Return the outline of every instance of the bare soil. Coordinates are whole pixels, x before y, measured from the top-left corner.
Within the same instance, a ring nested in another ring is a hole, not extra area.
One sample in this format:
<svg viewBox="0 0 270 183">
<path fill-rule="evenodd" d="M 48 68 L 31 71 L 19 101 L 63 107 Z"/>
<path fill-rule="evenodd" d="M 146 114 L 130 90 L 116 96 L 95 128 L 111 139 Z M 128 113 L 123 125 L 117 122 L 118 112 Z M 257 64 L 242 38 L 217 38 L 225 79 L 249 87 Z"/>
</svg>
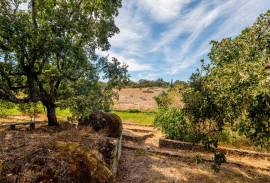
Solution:
<svg viewBox="0 0 270 183">
<path fill-rule="evenodd" d="M 196 156 L 200 155 L 201 158 L 210 159 L 214 156 L 209 153 L 200 153 L 188 150 L 177 150 L 165 148 L 158 148 L 158 140 L 163 134 L 149 125 L 148 127 L 128 124 L 130 125 L 124 125 L 124 128 L 133 129 L 151 130 L 154 132 L 154 136 L 150 138 L 147 138 L 143 144 L 137 144 L 138 148 L 133 150 L 125 148 L 123 148 L 122 156 L 120 162 L 118 181 L 121 183 L 138 183 L 143 182 L 148 183 L 174 183 L 183 182 L 206 183 L 214 183 L 218 182 L 223 183 L 245 182 L 256 183 L 263 183 L 270 182 L 270 159 L 266 158 L 256 159 L 248 157 L 230 156 L 227 157 L 229 163 L 223 164 L 219 173 L 214 173 L 211 168 L 212 162 L 205 162 L 198 164 L 196 162 Z M 179 154 L 181 158 L 159 155 L 159 154 L 148 151 L 150 148 L 169 152 Z M 124 141 L 124 144 L 136 145 L 136 143 L 129 141 Z"/>
<path fill-rule="evenodd" d="M 119 96 L 119 99 L 115 101 L 115 104 L 113 108 L 116 110 L 122 110 L 137 109 L 141 111 L 153 111 L 157 109 L 157 105 L 154 98 L 155 97 L 162 93 L 162 92 L 168 90 L 164 88 L 154 87 L 150 87 L 148 88 L 124 88 L 119 91 L 117 91 Z"/>
<path fill-rule="evenodd" d="M 16 122 L 26 122 L 33 121 L 34 119 L 32 119 L 27 115 L 9 115 L 11 116 L 1 117 L 0 118 L 0 125 L 1 123 Z M 39 114 L 35 119 L 36 122 L 37 121 L 47 121 L 47 117 L 46 114 Z M 59 117 L 58 115 L 58 120 L 61 121 L 65 121 L 68 119 L 64 117 Z"/>
<path fill-rule="evenodd" d="M 227 156 L 229 163 L 223 164 L 219 173 L 214 173 L 211 168 L 212 163 L 207 161 L 197 164 L 195 160 L 198 155 L 206 159 L 211 159 L 213 155 L 209 153 L 204 153 L 187 150 L 177 150 L 166 148 L 158 148 L 158 139 L 163 136 L 161 132 L 157 130 L 152 126 L 148 126 L 128 124 L 124 124 L 124 130 L 127 129 L 137 135 L 143 135 L 146 133 L 153 132 L 154 136 L 147 138 L 142 144 L 136 144 L 135 142 L 123 141 L 123 145 L 137 145 L 139 148 L 133 150 L 123 147 L 117 179 L 119 183 L 178 183 L 182 182 L 201 183 L 236 183 L 240 182 L 257 183 L 266 183 L 270 182 L 270 158 L 265 158 L 258 159 L 247 157 Z M 57 153 L 67 153 L 58 150 L 53 142 L 57 141 L 64 142 L 71 142 L 77 147 L 78 144 L 90 147 L 90 149 L 96 149 L 98 141 L 103 139 L 102 134 L 96 134 L 92 133 L 91 129 L 86 129 L 81 131 L 69 129 L 67 125 L 68 129 L 64 131 L 52 128 L 41 127 L 33 131 L 29 131 L 25 128 L 13 131 L 0 130 L 0 173 L 3 172 L 3 165 L 10 166 L 4 171 L 9 171 L 10 180 L 15 180 L 24 165 L 29 168 L 27 172 L 27 176 L 37 175 L 39 171 L 37 162 L 43 167 L 52 167 L 58 170 L 60 176 L 62 170 L 67 171 L 68 169 L 62 169 L 54 164 L 56 159 L 53 150 L 56 148 Z M 150 148 L 179 154 L 181 158 L 162 155 L 149 151 Z M 70 155 L 67 155 L 60 161 L 65 164 L 70 160 Z M 97 155 L 97 159 L 103 159 L 101 154 L 92 151 L 88 151 Z M 96 139 L 96 141 L 89 140 L 90 137 Z M 65 148 L 70 146 L 63 145 L 59 144 Z M 83 151 L 78 153 L 85 153 L 84 149 Z M 47 173 L 43 172 L 41 176 Z"/>
<path fill-rule="evenodd" d="M 124 149 L 122 155 L 120 163 L 118 181 L 121 183 L 139 183 L 143 182 L 156 183 L 164 182 L 173 183 L 187 182 L 200 183 L 233 183 L 240 182 L 261 183 L 265 183 L 270 182 L 270 173 L 266 171 L 257 170 L 252 168 L 240 168 L 234 165 L 224 164 L 221 169 L 219 173 L 214 173 L 211 169 L 211 163 L 207 163 L 197 164 L 193 162 L 187 162 L 165 156 L 159 156 L 154 154 L 150 154 L 146 152 L 135 151 Z"/>
</svg>

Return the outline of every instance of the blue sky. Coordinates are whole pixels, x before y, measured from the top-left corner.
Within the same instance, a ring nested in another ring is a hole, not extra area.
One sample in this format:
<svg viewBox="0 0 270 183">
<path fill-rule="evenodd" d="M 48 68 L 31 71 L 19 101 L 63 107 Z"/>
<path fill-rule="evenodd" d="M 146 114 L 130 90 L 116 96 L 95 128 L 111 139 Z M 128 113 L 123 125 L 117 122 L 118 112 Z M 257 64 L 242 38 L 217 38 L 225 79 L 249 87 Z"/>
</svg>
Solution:
<svg viewBox="0 0 270 183">
<path fill-rule="evenodd" d="M 270 0 L 123 0 L 123 5 L 119 12 L 119 16 L 116 19 L 116 23 L 120 30 L 119 34 L 110 39 L 111 47 L 110 51 L 106 53 L 113 57 L 117 57 L 120 61 L 129 65 L 129 71 L 132 80 L 147 79 L 153 80 L 158 78 L 162 78 L 166 80 L 187 80 L 191 74 L 200 64 L 200 59 L 207 59 L 207 54 L 210 48 L 209 42 L 212 40 L 219 40 L 225 37 L 232 37 L 237 35 L 246 27 L 250 26 L 256 19 L 256 17 L 270 9 Z"/>
</svg>

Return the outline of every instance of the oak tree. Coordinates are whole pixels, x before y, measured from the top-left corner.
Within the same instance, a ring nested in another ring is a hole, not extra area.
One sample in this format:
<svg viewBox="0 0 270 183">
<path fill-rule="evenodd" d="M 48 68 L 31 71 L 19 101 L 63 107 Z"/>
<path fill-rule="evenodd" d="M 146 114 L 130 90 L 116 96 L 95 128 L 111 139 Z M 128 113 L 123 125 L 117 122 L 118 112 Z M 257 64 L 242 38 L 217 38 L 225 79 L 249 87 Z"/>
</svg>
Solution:
<svg viewBox="0 0 270 183">
<path fill-rule="evenodd" d="M 75 86 L 78 81 L 88 81 L 88 83 L 97 83 L 100 73 L 109 80 L 120 81 L 126 77 L 126 67 L 122 67 L 117 60 L 112 62 L 105 58 L 100 61 L 94 52 L 98 49 L 101 50 L 107 50 L 111 47 L 107 39 L 120 31 L 114 23 L 114 19 L 118 14 L 118 10 L 121 6 L 121 0 L 0 0 L 0 99 L 6 100 L 15 103 L 25 103 L 41 101 L 47 110 L 48 125 L 57 125 L 57 120 L 55 111 L 58 101 L 64 100 L 71 97 L 75 90 L 81 89 Z"/>
</svg>

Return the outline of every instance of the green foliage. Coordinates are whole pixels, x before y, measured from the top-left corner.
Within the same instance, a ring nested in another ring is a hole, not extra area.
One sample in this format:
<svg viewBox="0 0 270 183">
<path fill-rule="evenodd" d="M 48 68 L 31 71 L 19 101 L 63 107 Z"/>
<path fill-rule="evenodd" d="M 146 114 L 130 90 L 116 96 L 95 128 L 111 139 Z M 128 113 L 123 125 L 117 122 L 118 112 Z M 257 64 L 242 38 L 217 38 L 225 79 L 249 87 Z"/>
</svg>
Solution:
<svg viewBox="0 0 270 183">
<path fill-rule="evenodd" d="M 2 100 L 0 100 L 0 117 L 4 117 L 10 115 L 9 112 L 10 109 L 14 108 L 15 105 L 9 102 Z"/>
<path fill-rule="evenodd" d="M 178 80 L 169 82 L 165 81 L 161 78 L 160 78 L 156 80 L 153 80 L 141 79 L 137 82 L 130 80 L 129 81 L 126 86 L 128 87 L 135 88 L 152 87 L 161 87 L 166 88 L 178 86 L 183 86 L 183 87 L 187 86 L 187 83 L 183 81 Z"/>
<path fill-rule="evenodd" d="M 204 162 L 204 160 L 202 156 L 198 154 L 194 157 L 193 161 L 197 164 L 205 163 Z"/>
<path fill-rule="evenodd" d="M 72 114 L 70 110 L 71 109 L 66 108 L 62 109 L 61 108 L 57 108 L 56 111 L 56 113 L 58 117 L 66 119 L 72 116 Z"/>
<path fill-rule="evenodd" d="M 181 97 L 183 92 L 187 86 L 182 82 L 177 81 L 166 91 L 164 91 L 156 97 L 155 98 L 156 103 L 157 103 L 159 108 L 179 107 L 181 108 L 182 106 Z"/>
<path fill-rule="evenodd" d="M 101 106 L 107 110 L 112 96 L 110 89 L 114 86 L 122 86 L 121 82 L 127 81 L 127 75 L 126 66 L 121 65 L 114 57 L 111 61 L 107 58 L 98 58 L 95 52 L 98 49 L 104 51 L 109 49 L 110 45 L 108 39 L 119 31 L 114 22 L 114 18 L 118 15 L 118 10 L 121 6 L 121 0 L 103 0 L 95 1 L 83 0 L 79 1 L 51 0 L 46 1 L 42 0 L 20 1 L 14 0 L 0 0 L 0 98 L 15 103 L 27 103 L 31 102 L 35 103 L 39 101 L 47 108 L 49 125 L 56 125 L 55 107 L 69 103 L 64 100 L 71 100 L 70 104 L 81 104 L 77 109 L 83 109 L 82 103 L 87 106 L 94 105 L 100 100 L 106 102 Z M 103 79 L 108 81 L 108 88 L 102 89 L 97 85 L 101 75 L 105 77 Z M 88 91 L 95 96 L 88 94 L 88 99 L 82 95 Z M 18 97 L 17 93 L 24 93 L 24 97 Z M 90 84 L 93 88 L 81 85 L 85 84 Z M 101 91 L 106 91 L 104 95 L 100 95 Z M 23 2 L 25 9 L 20 9 Z"/>
<path fill-rule="evenodd" d="M 191 141 L 192 127 L 182 110 L 177 108 L 160 108 L 158 112 L 155 117 L 154 124 L 157 127 L 163 132 L 166 134 L 167 138 L 181 140 L 187 141 Z"/>
<path fill-rule="evenodd" d="M 140 110 L 136 109 L 130 109 L 126 112 L 133 113 L 140 113 Z"/>
<path fill-rule="evenodd" d="M 170 83 L 171 87 L 172 88 L 185 88 L 189 85 L 184 81 L 178 80 L 174 81 L 171 81 L 171 85 Z"/>
<path fill-rule="evenodd" d="M 44 109 L 43 105 L 39 102 L 40 103 L 31 103 L 19 104 L 19 106 L 18 107 L 20 112 L 22 112 L 22 114 L 27 115 L 32 119 L 30 120 L 35 120 L 36 117 L 38 117 L 38 115 L 44 111 Z"/>
<path fill-rule="evenodd" d="M 156 80 L 150 80 L 142 79 L 137 82 L 131 81 L 128 82 L 126 86 L 128 87 L 137 88 L 152 87 L 162 87 L 166 88 L 170 86 L 170 83 L 165 81 L 161 78 L 160 78 Z"/>
<path fill-rule="evenodd" d="M 241 124 L 243 126 L 240 126 L 241 132 L 243 132 L 254 144 L 261 147 L 262 148 L 270 150 L 270 136 L 269 138 L 270 132 L 270 121 L 269 123 L 270 115 L 270 95 L 268 94 L 265 94 L 261 95 L 257 95 L 256 97 L 249 106 L 248 109 L 248 117 L 247 121 Z"/>
<path fill-rule="evenodd" d="M 170 98 L 168 93 L 163 91 L 163 92 L 156 97 L 155 96 L 155 100 L 159 108 L 165 108 L 169 107 L 172 102 L 172 99 Z"/>
<path fill-rule="evenodd" d="M 169 138 L 176 139 L 188 139 L 195 143 L 202 143 L 209 150 L 215 154 L 213 169 L 218 172 L 220 165 L 226 161 L 225 155 L 216 151 L 219 141 L 230 140 L 230 137 L 226 128 L 230 129 L 229 131 L 241 137 L 244 135 L 253 144 L 263 149 L 270 150 L 270 71 L 269 72 L 270 64 L 270 10 L 267 13 L 259 17 L 253 26 L 242 31 L 240 35 L 234 38 L 226 38 L 220 41 L 212 41 L 212 46 L 210 54 L 209 52 L 210 63 L 206 65 L 202 59 L 202 67 L 192 74 L 189 81 L 182 94 L 184 105 L 183 112 L 168 108 L 168 94 L 163 94 L 157 98 L 157 102 L 166 108 L 158 113 L 155 124 L 163 129 Z M 184 133 L 191 133 L 192 138 L 184 138 L 191 136 Z M 189 131 L 189 126 L 194 127 Z M 183 131 L 186 127 L 187 131 Z"/>
<path fill-rule="evenodd" d="M 212 41 L 212 48 L 209 56 L 211 61 L 208 65 L 202 64 L 202 68 L 193 74 L 189 82 L 189 87 L 185 92 L 183 97 L 185 104 L 185 111 L 194 123 L 200 124 L 206 121 L 213 121 L 215 125 L 213 132 L 217 134 L 223 130 L 225 126 L 231 126 L 232 130 L 244 135 L 255 145 L 264 149 L 269 150 L 270 146 L 270 135 L 269 120 L 270 116 L 269 99 L 269 83 L 270 73 L 268 70 L 270 47 L 270 30 L 269 26 L 270 20 L 270 10 L 265 14 L 260 16 L 253 26 L 244 30 L 240 35 L 235 38 L 226 38 L 220 41 Z"/>
<path fill-rule="evenodd" d="M 220 169 L 222 163 L 226 163 L 227 161 L 225 154 L 221 152 L 215 152 L 214 157 L 214 165 L 213 163 L 212 168 L 216 174 L 217 173 L 221 170 Z"/>
<path fill-rule="evenodd" d="M 117 93 L 113 89 L 118 87 L 119 89 L 123 84 L 127 82 L 127 78 L 128 78 L 126 66 L 122 66 L 118 60 L 114 58 L 113 62 L 109 62 L 106 58 L 102 58 L 99 66 L 102 71 L 104 75 L 104 79 L 110 79 L 106 83 L 102 83 L 97 80 L 92 80 L 82 79 L 73 84 L 75 86 L 70 87 L 71 97 L 67 100 L 62 101 L 62 106 L 70 109 L 73 117 L 78 118 L 89 115 L 91 112 L 101 110 L 108 112 L 110 111 L 113 104 L 113 99 L 117 99 L 118 97 Z"/>
</svg>

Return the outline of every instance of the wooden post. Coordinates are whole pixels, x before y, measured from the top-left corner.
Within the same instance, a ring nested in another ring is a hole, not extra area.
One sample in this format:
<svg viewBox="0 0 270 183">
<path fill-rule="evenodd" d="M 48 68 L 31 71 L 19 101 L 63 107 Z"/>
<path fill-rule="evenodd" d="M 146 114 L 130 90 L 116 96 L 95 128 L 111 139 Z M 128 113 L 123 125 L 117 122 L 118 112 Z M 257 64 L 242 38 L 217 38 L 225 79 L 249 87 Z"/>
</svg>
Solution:
<svg viewBox="0 0 270 183">
<path fill-rule="evenodd" d="M 35 128 L 35 123 L 30 123 L 30 130 L 34 130 Z"/>
<path fill-rule="evenodd" d="M 10 125 L 10 130 L 15 130 L 16 126 L 17 125 L 12 124 L 14 125 Z"/>
</svg>

